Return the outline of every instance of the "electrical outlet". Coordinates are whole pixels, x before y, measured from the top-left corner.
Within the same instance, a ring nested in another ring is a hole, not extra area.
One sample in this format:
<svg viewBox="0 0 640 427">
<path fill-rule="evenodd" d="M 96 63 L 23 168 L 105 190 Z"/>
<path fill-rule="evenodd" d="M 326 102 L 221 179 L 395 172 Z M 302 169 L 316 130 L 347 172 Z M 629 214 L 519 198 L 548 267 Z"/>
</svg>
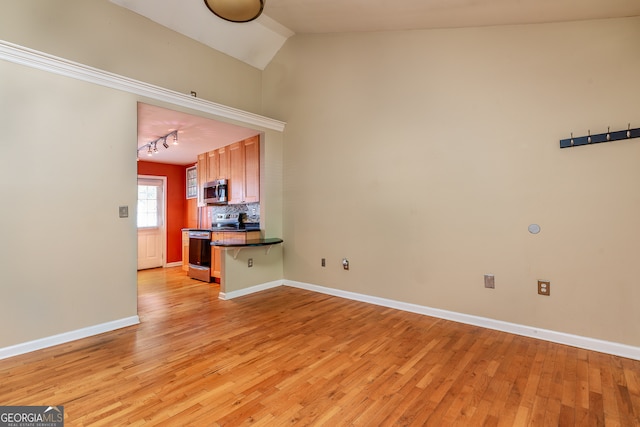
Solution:
<svg viewBox="0 0 640 427">
<path fill-rule="evenodd" d="M 538 293 L 539 295 L 550 296 L 550 281 L 544 281 L 538 280 Z"/>
<path fill-rule="evenodd" d="M 484 284 L 485 288 L 491 288 L 491 289 L 495 288 L 495 279 L 493 274 L 485 274 L 484 277 Z"/>
<path fill-rule="evenodd" d="M 349 270 L 349 262 L 345 257 L 342 261 L 343 269 L 345 270 Z"/>
<path fill-rule="evenodd" d="M 250 267 L 248 268 L 253 267 L 253 260 L 252 258 L 248 258 L 248 267 Z"/>
<path fill-rule="evenodd" d="M 327 259 L 323 258 L 321 260 L 321 266 L 324 267 L 326 266 L 326 260 Z"/>
</svg>

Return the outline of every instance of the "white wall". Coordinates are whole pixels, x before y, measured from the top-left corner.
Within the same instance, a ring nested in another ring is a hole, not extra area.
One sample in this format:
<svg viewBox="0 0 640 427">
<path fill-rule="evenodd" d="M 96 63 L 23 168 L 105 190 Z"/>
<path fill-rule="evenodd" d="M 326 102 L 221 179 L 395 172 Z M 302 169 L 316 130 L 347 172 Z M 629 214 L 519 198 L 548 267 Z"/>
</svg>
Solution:
<svg viewBox="0 0 640 427">
<path fill-rule="evenodd" d="M 199 98 L 260 114 L 261 102 L 261 71 L 242 62 L 157 24 L 150 20 L 112 3 L 108 0 L 58 0 L 52 1 L 32 0 L 0 0 L 0 39 L 4 40 L 97 68 L 186 94 L 196 91 Z"/>
<path fill-rule="evenodd" d="M 640 345 L 640 244 L 639 140 L 560 150 L 558 141 L 573 132 L 576 136 L 627 128 L 628 123 L 640 128 L 638 113 L 640 54 L 640 18 L 555 24 L 444 30 L 334 35 L 297 35 L 290 39 L 263 74 L 265 114 L 287 120 L 284 144 L 284 202 L 285 278 L 302 282 L 636 346 Z M 537 279 L 551 280 L 551 297 L 537 296 Z M 483 289 L 483 274 L 495 274 L 496 290 Z M 526 231 L 530 223 L 539 223 L 543 232 L 534 236 Z M 347 256 L 352 270 L 343 272 L 339 261 Z M 323 256 L 329 265 L 320 267 Z"/>
<path fill-rule="evenodd" d="M 136 104 L 131 95 L 13 64 L 0 61 L 0 128 L 4 131 L 0 148 L 0 198 L 2 202 L 0 228 L 0 269 L 2 276 L 0 307 L 0 323 L 7 325 L 0 336 L 0 347 L 3 347 L 130 317 L 137 315 L 136 258 L 135 243 L 136 165 L 134 148 L 137 140 Z M 119 205 L 128 205 L 132 217 L 123 220 L 118 217 Z"/>
<path fill-rule="evenodd" d="M 7 326 L 0 335 L 0 350 L 15 346 L 26 349 L 31 341 L 43 342 L 58 334 L 68 334 L 135 317 L 137 313 L 135 208 L 136 204 L 136 184 L 137 102 L 141 101 L 171 108 L 169 104 L 0 60 L 0 125 L 3 135 L 0 145 L 0 273 L 0 323 Z M 0 17 L 0 39 L 182 93 L 196 90 L 200 98 L 259 114 L 261 107 L 261 75 L 258 70 L 182 36 L 104 0 L 63 0 L 52 2 L 25 0 L 20 2 L 3 1 Z M 279 235 L 282 211 L 282 172 L 280 159 L 269 167 L 263 191 L 271 199 L 263 208 L 270 234 Z M 278 131 L 256 128 L 265 132 L 264 155 L 268 162 L 281 158 L 282 138 Z M 129 219 L 119 219 L 117 208 L 122 205 L 129 206 Z M 236 121 L 201 113 L 205 117 L 241 124 Z M 181 111 L 194 112 L 182 107 L 175 107 Z"/>
<path fill-rule="evenodd" d="M 223 281 L 220 287 L 221 297 L 228 299 L 254 292 L 256 288 L 278 286 L 282 284 L 283 274 L 283 249 L 282 244 L 265 247 L 250 247 L 239 250 L 231 248 L 222 250 L 222 271 Z M 248 267 L 248 261 L 251 257 L 253 261 L 252 267 Z"/>
</svg>

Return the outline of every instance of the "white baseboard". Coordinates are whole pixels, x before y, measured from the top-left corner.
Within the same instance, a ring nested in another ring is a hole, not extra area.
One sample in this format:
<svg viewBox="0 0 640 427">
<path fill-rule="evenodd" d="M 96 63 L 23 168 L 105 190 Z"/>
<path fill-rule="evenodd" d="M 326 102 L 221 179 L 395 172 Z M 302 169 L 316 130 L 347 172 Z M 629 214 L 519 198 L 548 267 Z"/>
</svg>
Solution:
<svg viewBox="0 0 640 427">
<path fill-rule="evenodd" d="M 601 340 L 523 325 L 423 306 L 341 290 L 288 280 L 278 280 L 227 293 L 220 292 L 219 299 L 228 300 L 284 285 L 343 298 L 453 321 L 534 338 L 633 359 L 640 360 L 640 348 L 619 343 Z M 103 333 L 140 323 L 138 315 L 52 336 L 0 349 L 0 360 L 10 357 Z"/>
<path fill-rule="evenodd" d="M 344 298 L 434 317 L 501 331 L 518 335 L 535 338 L 557 343 L 633 359 L 640 360 L 640 348 L 618 343 L 601 340 L 523 325 L 506 322 L 488 318 L 460 313 L 423 306 L 382 298 L 324 287 L 300 282 L 285 280 L 284 285 Z"/>
<path fill-rule="evenodd" d="M 239 290 L 226 293 L 220 292 L 219 295 L 219 299 L 225 300 L 229 300 L 235 298 L 247 295 L 261 291 L 284 285 L 283 281 L 275 281 L 266 283 Z"/>
<path fill-rule="evenodd" d="M 138 315 L 88 327 L 55 335 L 36 340 L 23 343 L 3 348 L 0 348 L 0 359 L 3 359 L 45 348 L 92 336 L 141 323 L 140 322 Z"/>
<path fill-rule="evenodd" d="M 164 267 L 167 268 L 173 267 L 177 267 L 182 266 L 182 262 L 181 261 L 177 261 L 177 262 L 166 263 Z"/>
</svg>

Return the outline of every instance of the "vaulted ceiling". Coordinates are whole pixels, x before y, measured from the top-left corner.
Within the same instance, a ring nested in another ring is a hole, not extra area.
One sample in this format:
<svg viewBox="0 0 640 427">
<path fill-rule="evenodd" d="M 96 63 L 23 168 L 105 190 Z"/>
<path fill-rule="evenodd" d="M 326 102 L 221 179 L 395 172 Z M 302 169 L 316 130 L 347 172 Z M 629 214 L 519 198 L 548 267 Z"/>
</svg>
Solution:
<svg viewBox="0 0 640 427">
<path fill-rule="evenodd" d="M 450 28 L 524 24 L 640 16 L 640 1 L 634 0 L 385 0 L 265 0 L 264 14 L 255 21 L 240 24 L 227 22 L 213 15 L 207 8 L 203 0 L 110 0 L 115 3 L 260 69 L 264 69 L 286 40 L 294 34 L 381 31 L 416 29 Z"/>
<path fill-rule="evenodd" d="M 432 29 L 542 23 L 640 16 L 640 0 L 365 0 L 265 0 L 264 13 L 257 20 L 247 23 L 230 23 L 219 18 L 210 12 L 202 0 L 109 0 L 115 4 L 126 8 L 162 25 L 216 49 L 259 69 L 264 69 L 289 37 L 295 34 L 320 33 L 390 31 L 413 29 Z M 156 107 L 140 104 L 138 147 L 175 129 L 186 143 L 180 148 L 186 152 L 168 149 L 151 158 L 141 153 L 141 159 L 168 163 L 183 164 L 195 161 L 197 153 L 209 150 L 213 141 L 220 146 L 254 135 L 256 131 L 241 128 Z"/>
</svg>

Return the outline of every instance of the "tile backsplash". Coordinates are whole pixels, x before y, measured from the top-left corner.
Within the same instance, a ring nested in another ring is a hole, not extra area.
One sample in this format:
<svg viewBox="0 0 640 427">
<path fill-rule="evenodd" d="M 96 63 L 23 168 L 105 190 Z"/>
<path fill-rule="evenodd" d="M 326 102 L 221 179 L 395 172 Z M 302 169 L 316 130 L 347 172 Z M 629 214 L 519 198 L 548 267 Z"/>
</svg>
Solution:
<svg viewBox="0 0 640 427">
<path fill-rule="evenodd" d="M 204 218 L 207 218 L 208 225 L 210 225 L 212 219 L 219 213 L 242 213 L 246 214 L 246 222 L 260 222 L 260 203 L 250 203 L 248 204 L 239 204 L 216 206 L 208 206 L 204 208 L 205 213 Z"/>
</svg>

